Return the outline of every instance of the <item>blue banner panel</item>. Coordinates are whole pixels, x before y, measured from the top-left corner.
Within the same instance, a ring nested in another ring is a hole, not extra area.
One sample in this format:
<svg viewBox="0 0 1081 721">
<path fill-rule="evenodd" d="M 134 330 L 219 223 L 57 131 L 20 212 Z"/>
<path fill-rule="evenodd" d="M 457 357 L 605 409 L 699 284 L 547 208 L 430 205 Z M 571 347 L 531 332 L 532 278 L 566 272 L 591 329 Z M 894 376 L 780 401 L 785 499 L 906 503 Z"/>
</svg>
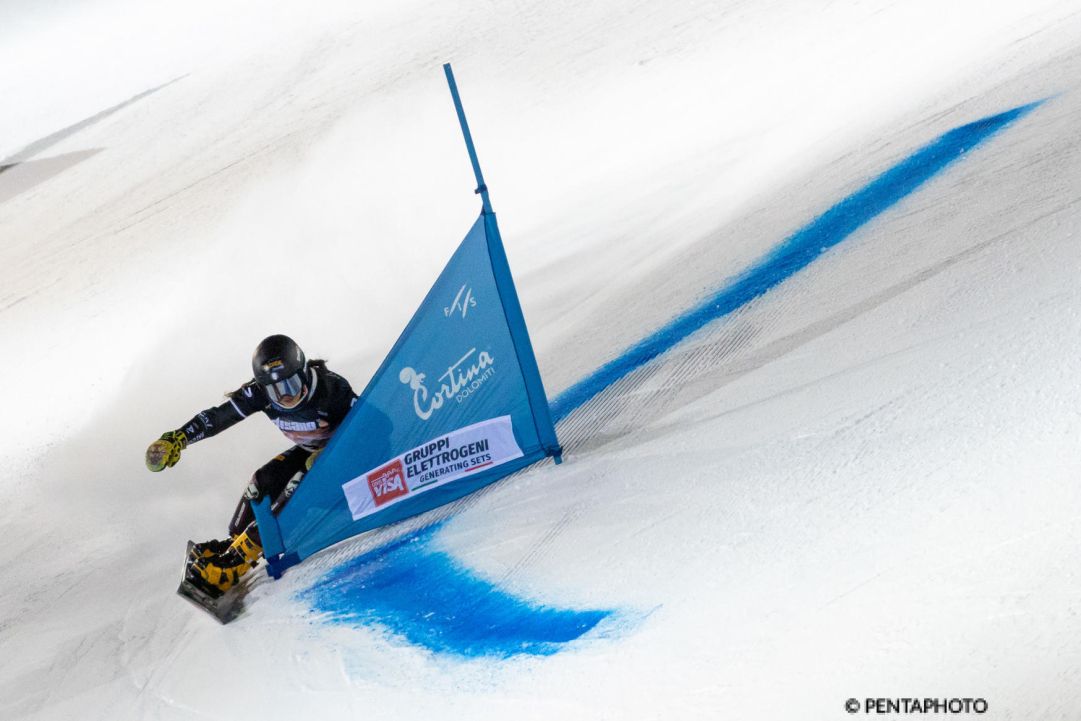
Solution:
<svg viewBox="0 0 1081 721">
<path fill-rule="evenodd" d="M 476 221 L 379 369 L 292 498 L 275 519 L 266 507 L 254 506 L 260 528 L 274 527 L 262 534 L 272 575 L 343 539 L 450 502 L 549 455 L 560 454 L 543 389 L 493 215 L 486 212 Z"/>
</svg>

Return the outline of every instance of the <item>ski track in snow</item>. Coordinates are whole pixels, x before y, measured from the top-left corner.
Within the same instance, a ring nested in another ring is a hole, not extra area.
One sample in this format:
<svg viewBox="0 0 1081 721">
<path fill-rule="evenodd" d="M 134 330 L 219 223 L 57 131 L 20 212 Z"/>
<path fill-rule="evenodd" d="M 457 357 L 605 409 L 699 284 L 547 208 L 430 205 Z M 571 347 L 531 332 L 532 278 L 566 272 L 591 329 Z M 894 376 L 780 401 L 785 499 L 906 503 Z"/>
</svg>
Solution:
<svg viewBox="0 0 1081 721">
<path fill-rule="evenodd" d="M 0 119 L 0 338 L 23 359 L 0 428 L 6 501 L 0 520 L 8 551 L 0 561 L 0 717 L 17 719 L 446 718 L 838 718 L 850 696 L 987 697 L 994 718 L 1069 719 L 1077 714 L 1081 646 L 1076 602 L 1081 462 L 1081 293 L 1076 285 L 1081 221 L 1081 14 L 1069 3 L 835 3 L 820 9 L 782 3 L 516 3 L 506 6 L 325 3 L 319 11 L 272 2 L 148 7 L 105 0 L 0 11 L 0 63 L 24 70 L 0 77 L 0 92 L 19 110 Z M 245 379 L 250 348 L 267 333 L 289 331 L 360 385 L 385 353 L 476 210 L 470 174 L 439 64 L 454 61 L 549 395 L 558 399 L 567 463 L 526 470 L 444 508 L 332 547 L 274 581 L 253 573 L 247 611 L 222 628 L 173 595 L 185 539 L 217 535 L 251 471 L 283 446 L 272 428 L 254 421 L 188 450 L 178 468 L 154 477 L 141 468 L 144 445 Z M 918 182 L 918 190 L 867 205 L 805 262 L 775 273 L 777 239 L 797 239 L 926 147 L 1010 108 L 1024 117 Z M 353 624 L 311 609 L 330 578 L 351 584 L 360 574 L 388 584 Z M 771 282 L 734 295 L 729 310 L 682 323 L 759 268 Z M 489 631 L 455 617 L 488 604 L 514 619 Z M 531 627 L 531 652 L 517 653 L 514 623 Z M 679 331 L 635 356 L 636 342 L 664 329 Z M 619 368 L 574 390 L 588 368 Z"/>
</svg>

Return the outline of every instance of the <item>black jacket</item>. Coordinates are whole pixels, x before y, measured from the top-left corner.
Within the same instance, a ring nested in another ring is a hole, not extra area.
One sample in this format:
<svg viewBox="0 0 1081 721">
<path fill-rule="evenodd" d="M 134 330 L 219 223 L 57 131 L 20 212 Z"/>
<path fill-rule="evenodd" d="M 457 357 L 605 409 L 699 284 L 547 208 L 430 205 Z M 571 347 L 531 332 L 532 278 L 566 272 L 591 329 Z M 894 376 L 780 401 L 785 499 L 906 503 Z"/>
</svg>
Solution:
<svg viewBox="0 0 1081 721">
<path fill-rule="evenodd" d="M 227 395 L 228 401 L 222 405 L 202 411 L 180 429 L 191 443 L 213 436 L 257 412 L 264 412 L 293 443 L 307 450 L 318 450 L 324 446 L 345 417 L 356 397 L 347 380 L 326 368 L 325 363 L 314 360 L 309 363 L 312 376 L 312 385 L 305 400 L 294 409 L 286 410 L 275 407 L 270 401 L 263 387 L 252 380 Z"/>
</svg>

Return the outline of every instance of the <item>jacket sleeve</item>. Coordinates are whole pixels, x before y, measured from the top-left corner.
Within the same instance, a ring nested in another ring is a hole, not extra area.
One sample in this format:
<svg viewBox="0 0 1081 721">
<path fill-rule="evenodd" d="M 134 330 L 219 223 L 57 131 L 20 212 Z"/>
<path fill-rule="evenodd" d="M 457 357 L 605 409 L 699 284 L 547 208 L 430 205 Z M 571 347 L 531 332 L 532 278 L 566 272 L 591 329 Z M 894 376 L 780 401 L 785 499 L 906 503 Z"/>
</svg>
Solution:
<svg viewBox="0 0 1081 721">
<path fill-rule="evenodd" d="M 253 383 L 249 383 L 228 395 L 228 401 L 216 407 L 210 408 L 199 413 L 179 429 L 186 437 L 190 444 L 212 436 L 234 425 L 253 413 L 262 410 L 264 406 L 261 395 L 262 389 Z"/>
</svg>

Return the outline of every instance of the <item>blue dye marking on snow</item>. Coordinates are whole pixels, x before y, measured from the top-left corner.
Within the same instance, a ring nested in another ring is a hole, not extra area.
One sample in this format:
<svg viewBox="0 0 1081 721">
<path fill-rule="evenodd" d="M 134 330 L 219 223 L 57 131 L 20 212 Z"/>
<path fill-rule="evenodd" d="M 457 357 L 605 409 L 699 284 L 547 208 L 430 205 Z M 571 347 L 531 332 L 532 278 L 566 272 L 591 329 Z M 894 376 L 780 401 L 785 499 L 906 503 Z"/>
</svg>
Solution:
<svg viewBox="0 0 1081 721">
<path fill-rule="evenodd" d="M 448 555 L 432 547 L 438 523 L 418 533 L 362 555 L 338 567 L 300 595 L 316 610 L 328 614 L 329 620 L 352 625 L 380 625 L 413 644 L 438 652 L 467 658 L 488 657 L 505 658 L 521 654 L 550 655 L 587 633 L 612 614 L 606 610 L 579 611 L 538 606 L 510 595 L 462 568 Z"/>
<path fill-rule="evenodd" d="M 694 332 L 761 296 L 810 264 L 824 252 L 847 238 L 855 231 L 917 189 L 931 178 L 1010 123 L 1031 111 L 1045 101 L 1037 101 L 951 130 L 880 175 L 863 188 L 835 205 L 789 237 L 761 260 L 696 307 L 685 312 L 593 372 L 558 396 L 551 404 L 552 419 L 557 423 L 606 388 L 670 349 Z"/>
</svg>

